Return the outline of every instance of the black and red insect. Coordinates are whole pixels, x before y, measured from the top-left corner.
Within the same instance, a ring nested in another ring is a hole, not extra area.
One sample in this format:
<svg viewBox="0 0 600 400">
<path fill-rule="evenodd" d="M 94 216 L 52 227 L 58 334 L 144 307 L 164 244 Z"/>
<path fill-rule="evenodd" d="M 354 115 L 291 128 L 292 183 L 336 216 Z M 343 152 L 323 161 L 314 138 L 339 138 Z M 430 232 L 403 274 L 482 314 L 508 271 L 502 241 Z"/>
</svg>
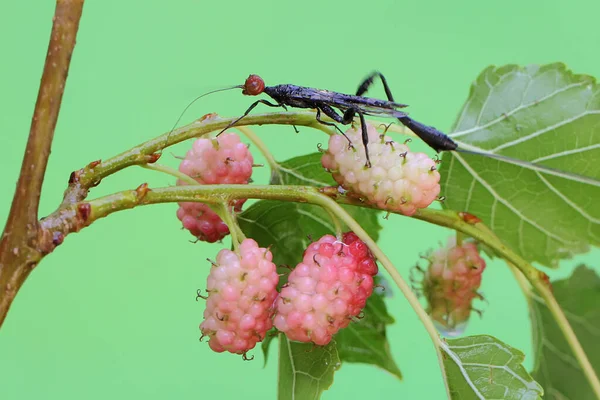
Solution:
<svg viewBox="0 0 600 400">
<path fill-rule="evenodd" d="M 600 182 L 596 179 L 511 157 L 494 153 L 462 148 L 448 136 L 434 127 L 423 124 L 409 117 L 406 113 L 401 110 L 408 106 L 395 101 L 385 77 L 379 72 L 372 72 L 359 86 L 355 95 L 351 95 L 325 90 L 288 84 L 283 84 L 272 86 L 266 86 L 264 80 L 258 75 L 249 75 L 244 84 L 212 91 L 199 96 L 186 107 L 180 117 L 197 100 L 212 93 L 239 88 L 244 95 L 255 96 L 265 93 L 272 98 L 273 102 L 261 99 L 254 102 L 240 117 L 233 121 L 216 135 L 219 135 L 236 124 L 250 113 L 257 105 L 262 104 L 272 107 L 316 109 L 316 120 L 323 124 L 335 127 L 340 133 L 344 135 L 343 131 L 334 123 L 322 120 L 320 116 L 324 114 L 336 122 L 343 125 L 351 124 L 357 114 L 361 122 L 362 138 L 366 155 L 366 166 L 371 167 L 368 149 L 368 135 L 364 116 L 379 116 L 397 119 L 402 124 L 407 127 L 436 152 L 453 151 L 490 158 L 538 171 L 544 171 L 600 186 Z M 377 77 L 381 80 L 388 100 L 375 99 L 363 96 Z"/>
<path fill-rule="evenodd" d="M 372 116 L 379 116 L 395 118 L 421 138 L 425 143 L 438 152 L 456 150 L 457 146 L 451 138 L 433 127 L 425 125 L 411 118 L 400 109 L 407 107 L 407 105 L 395 102 L 392 94 L 385 78 L 381 73 L 375 72 L 365 79 L 359 87 L 355 95 L 351 95 L 325 90 L 299 86 L 290 84 L 282 84 L 274 86 L 266 86 L 263 79 L 257 75 L 250 75 L 243 85 L 233 87 L 243 89 L 243 95 L 255 96 L 264 93 L 273 99 L 275 103 L 262 99 L 251 104 L 244 114 L 227 126 L 221 133 L 233 126 L 250 113 L 259 103 L 272 107 L 281 107 L 287 110 L 287 107 L 312 109 L 316 109 L 316 120 L 325 125 L 333 126 L 340 132 L 344 134 L 335 124 L 321 119 L 323 113 L 336 122 L 345 125 L 352 123 L 356 114 L 360 118 L 362 133 L 362 139 L 366 154 L 367 166 L 371 166 L 368 151 L 368 137 L 365 119 L 365 115 Z M 382 81 L 388 101 L 363 96 L 378 76 Z"/>
</svg>

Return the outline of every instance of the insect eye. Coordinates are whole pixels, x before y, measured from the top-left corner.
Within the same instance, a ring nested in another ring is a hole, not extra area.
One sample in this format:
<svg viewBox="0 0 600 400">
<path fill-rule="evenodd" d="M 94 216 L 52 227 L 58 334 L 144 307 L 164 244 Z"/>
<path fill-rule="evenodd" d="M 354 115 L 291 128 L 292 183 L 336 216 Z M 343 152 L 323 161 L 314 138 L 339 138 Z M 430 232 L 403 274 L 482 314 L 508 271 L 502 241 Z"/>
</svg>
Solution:
<svg viewBox="0 0 600 400">
<path fill-rule="evenodd" d="M 262 78 L 257 75 L 250 75 L 246 80 L 243 89 L 243 95 L 249 95 L 254 96 L 262 93 L 265 87 L 265 84 Z"/>
</svg>

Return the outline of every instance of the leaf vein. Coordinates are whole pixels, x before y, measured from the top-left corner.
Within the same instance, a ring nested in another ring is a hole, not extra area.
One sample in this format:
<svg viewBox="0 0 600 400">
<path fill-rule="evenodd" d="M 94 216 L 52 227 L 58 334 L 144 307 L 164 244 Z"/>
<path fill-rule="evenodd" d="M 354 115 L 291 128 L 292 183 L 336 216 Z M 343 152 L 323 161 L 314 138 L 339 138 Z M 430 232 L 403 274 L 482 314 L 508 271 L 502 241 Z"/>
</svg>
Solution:
<svg viewBox="0 0 600 400">
<path fill-rule="evenodd" d="M 329 223 L 320 218 L 319 218 L 312 214 L 303 210 L 298 207 L 297 210 L 298 214 L 304 215 L 305 216 L 323 225 L 333 232 L 336 229 Z M 292 233 L 294 233 L 293 230 Z"/>
<path fill-rule="evenodd" d="M 486 124 L 480 126 L 476 126 L 462 131 L 455 132 L 449 135 L 453 138 L 463 136 L 467 134 L 473 133 L 490 127 L 506 119 L 506 117 L 513 115 L 518 112 L 522 110 L 539 104 L 553 97 L 554 96 L 572 88 L 585 85 L 588 82 L 582 82 L 580 83 L 568 85 L 564 87 L 530 103 L 525 104 L 518 107 L 505 113 L 499 117 L 486 123 Z"/>
<path fill-rule="evenodd" d="M 470 386 L 476 396 L 481 400 L 485 400 L 485 397 L 483 395 L 474 384 L 471 379 L 467 371 L 463 368 L 462 363 L 459 357 L 451 350 L 450 346 L 445 343 L 441 341 L 440 346 L 450 357 L 454 362 L 456 364 L 468 385 Z M 458 347 L 457 345 L 452 347 Z"/>
<path fill-rule="evenodd" d="M 595 149 L 600 148 L 600 143 L 592 145 L 574 149 L 564 151 L 537 158 L 531 161 L 532 163 L 536 163 L 568 155 L 576 154 Z"/>
<path fill-rule="evenodd" d="M 554 239 L 564 244 L 574 244 L 573 242 L 569 242 L 542 227 L 524 215 L 507 201 L 503 198 L 482 178 L 479 175 L 459 154 L 453 154 L 458 160 L 471 174 L 474 178 L 478 180 L 481 185 L 485 188 L 501 203 L 511 210 L 515 214 L 522 219 L 537 229 L 541 232 Z"/>
<path fill-rule="evenodd" d="M 554 346 L 551 342 L 546 339 L 543 339 L 543 345 L 563 361 L 568 364 L 576 370 L 581 371 L 581 368 L 578 363 L 576 359 L 568 354 L 564 353 Z"/>
<path fill-rule="evenodd" d="M 563 194 L 555 187 L 543 177 L 540 173 L 536 171 L 536 174 L 540 179 L 547 187 L 567 204 L 590 222 L 596 224 L 600 224 L 600 219 L 595 218 L 590 215 L 573 202 Z"/>
<path fill-rule="evenodd" d="M 312 183 L 316 185 L 323 186 L 327 186 L 330 184 L 323 182 L 310 178 L 308 178 L 298 173 L 294 170 L 283 167 L 278 168 L 284 172 L 297 178 L 302 181 L 304 181 Z"/>
<path fill-rule="evenodd" d="M 593 115 L 600 114 L 600 110 L 596 110 L 594 111 L 585 111 L 579 114 L 556 123 L 548 126 L 542 129 L 536 131 L 530 134 L 508 142 L 502 144 L 493 149 L 490 150 L 490 152 L 494 153 L 521 143 L 525 142 L 562 126 L 567 125 L 579 119 L 589 115 Z"/>
</svg>

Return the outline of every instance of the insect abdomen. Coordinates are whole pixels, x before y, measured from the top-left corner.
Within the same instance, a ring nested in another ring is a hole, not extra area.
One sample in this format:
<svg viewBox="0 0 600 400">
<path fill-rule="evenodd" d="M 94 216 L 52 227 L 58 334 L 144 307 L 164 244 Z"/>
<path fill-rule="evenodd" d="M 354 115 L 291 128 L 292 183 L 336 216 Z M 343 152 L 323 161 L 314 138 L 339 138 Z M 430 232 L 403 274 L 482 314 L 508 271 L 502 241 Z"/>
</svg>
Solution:
<svg viewBox="0 0 600 400">
<path fill-rule="evenodd" d="M 452 139 L 434 127 L 425 125 L 408 117 L 401 117 L 403 118 L 398 118 L 402 124 L 410 129 L 422 140 L 431 147 L 438 152 L 443 151 L 449 151 L 456 150 L 458 146 Z"/>
</svg>

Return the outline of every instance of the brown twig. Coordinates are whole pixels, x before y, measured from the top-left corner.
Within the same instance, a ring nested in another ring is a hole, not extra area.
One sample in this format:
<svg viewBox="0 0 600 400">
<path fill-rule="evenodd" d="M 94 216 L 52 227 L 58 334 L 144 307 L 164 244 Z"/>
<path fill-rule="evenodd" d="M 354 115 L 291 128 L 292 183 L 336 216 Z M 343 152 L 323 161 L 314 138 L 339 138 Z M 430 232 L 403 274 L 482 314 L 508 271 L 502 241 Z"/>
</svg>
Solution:
<svg viewBox="0 0 600 400">
<path fill-rule="evenodd" d="M 47 55 L 22 166 L 10 212 L 0 243 L 0 326 L 4 320 L 14 297 L 28 275 L 42 257 L 44 250 L 39 248 L 41 232 L 38 222 L 38 209 L 41 190 L 69 67 L 83 6 L 84 0 L 57 0 Z"/>
</svg>

